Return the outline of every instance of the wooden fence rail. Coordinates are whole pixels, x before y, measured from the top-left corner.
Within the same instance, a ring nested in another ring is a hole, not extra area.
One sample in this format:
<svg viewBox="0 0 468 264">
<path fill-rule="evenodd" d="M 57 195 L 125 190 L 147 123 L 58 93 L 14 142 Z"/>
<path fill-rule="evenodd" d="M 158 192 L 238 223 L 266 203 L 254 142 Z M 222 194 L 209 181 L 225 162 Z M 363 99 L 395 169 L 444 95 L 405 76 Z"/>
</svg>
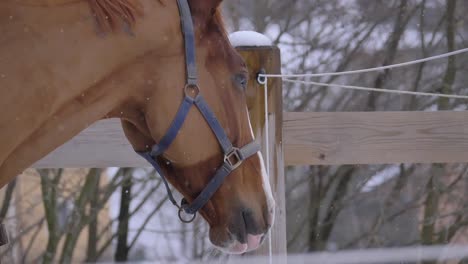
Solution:
<svg viewBox="0 0 468 264">
<path fill-rule="evenodd" d="M 283 124 L 284 132 L 285 164 L 293 165 L 318 164 L 322 165 L 339 164 L 379 164 L 402 163 L 451 163 L 468 161 L 468 112 L 460 112 L 448 111 L 446 112 L 349 112 L 327 113 L 286 113 Z"/>
<path fill-rule="evenodd" d="M 448 111 L 444 112 L 366 112 L 284 113 L 283 125 L 284 137 L 285 161 L 287 165 L 330 164 L 375 164 L 398 163 L 443 163 L 468 162 L 468 112 L 459 112 Z M 147 163 L 134 153 L 123 134 L 118 120 L 110 120 L 97 123 L 34 165 L 35 168 L 54 167 L 105 167 L 148 167 Z"/>
</svg>

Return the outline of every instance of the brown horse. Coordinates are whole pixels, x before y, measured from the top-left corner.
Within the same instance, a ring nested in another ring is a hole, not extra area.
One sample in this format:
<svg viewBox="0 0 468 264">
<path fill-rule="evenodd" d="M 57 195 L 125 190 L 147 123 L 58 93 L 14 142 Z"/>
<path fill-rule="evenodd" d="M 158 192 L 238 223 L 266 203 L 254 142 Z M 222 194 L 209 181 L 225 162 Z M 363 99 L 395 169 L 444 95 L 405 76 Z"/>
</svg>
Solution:
<svg viewBox="0 0 468 264">
<path fill-rule="evenodd" d="M 183 97 L 183 88 L 185 84 L 185 67 L 183 37 L 181 32 L 179 12 L 176 1 L 131 0 L 1 0 L 0 5 L 0 104 L 2 108 L 0 115 L 0 186 L 4 186 L 23 170 L 98 120 L 106 118 L 120 118 L 126 135 L 135 150 L 144 151 L 160 140 L 169 126 Z M 220 0 L 189 0 L 196 33 L 196 48 L 200 90 L 234 145 L 243 146 L 253 140 L 244 93 L 246 67 L 241 58 L 229 44 L 219 11 Z M 259 154 L 250 158 L 231 174 L 200 212 L 210 226 L 210 239 L 215 246 L 232 253 L 240 253 L 257 248 L 272 222 L 274 206 L 261 155 Z M 165 162 L 163 168 L 170 182 L 190 201 L 205 187 L 223 158 L 218 142 L 200 113 L 195 109 L 191 109 L 181 131 L 164 156 Z"/>
</svg>

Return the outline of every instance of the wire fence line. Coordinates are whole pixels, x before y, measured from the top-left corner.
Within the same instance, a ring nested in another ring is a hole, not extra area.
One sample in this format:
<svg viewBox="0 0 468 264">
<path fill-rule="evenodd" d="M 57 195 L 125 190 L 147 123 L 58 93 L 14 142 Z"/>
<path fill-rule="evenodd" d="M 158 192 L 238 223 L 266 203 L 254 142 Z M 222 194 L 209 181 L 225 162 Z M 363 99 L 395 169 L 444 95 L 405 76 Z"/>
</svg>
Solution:
<svg viewBox="0 0 468 264">
<path fill-rule="evenodd" d="M 335 72 L 308 74 L 262 74 L 264 73 L 259 74 L 259 77 L 272 78 L 300 78 L 315 77 L 338 76 L 365 73 L 381 71 L 389 69 L 399 68 L 431 61 L 449 57 L 461 54 L 468 52 L 468 48 L 464 48 L 455 51 L 442 54 L 421 59 L 409 61 L 407 62 L 378 67 L 356 70 L 345 71 L 339 72 Z"/>
<path fill-rule="evenodd" d="M 468 48 L 464 48 L 455 51 L 421 59 L 379 67 L 356 70 L 337 72 L 310 74 L 277 74 L 259 73 L 258 75 L 257 82 L 261 85 L 263 85 L 265 90 L 268 89 L 267 82 L 268 84 L 268 78 L 282 78 L 284 82 L 300 84 L 313 85 L 322 87 L 337 88 L 362 91 L 373 92 L 387 93 L 405 95 L 441 97 L 455 99 L 468 99 L 468 95 L 446 94 L 397 90 L 356 86 L 340 84 L 334 84 L 310 81 L 302 80 L 295 80 L 298 78 L 308 78 L 330 76 L 338 76 L 373 72 L 403 67 L 440 59 L 449 57 L 468 52 Z"/>
<path fill-rule="evenodd" d="M 287 79 L 283 79 L 284 82 L 304 84 L 317 86 L 321 87 L 338 88 L 351 90 L 355 90 L 371 92 L 390 93 L 394 94 L 407 95 L 424 96 L 437 97 L 441 97 L 455 99 L 468 99 L 468 96 L 463 95 L 449 94 L 428 93 L 426 92 L 417 92 L 401 90 L 395 90 L 379 88 L 375 88 L 356 86 L 347 85 L 339 84 L 330 84 L 318 82 Z"/>
</svg>

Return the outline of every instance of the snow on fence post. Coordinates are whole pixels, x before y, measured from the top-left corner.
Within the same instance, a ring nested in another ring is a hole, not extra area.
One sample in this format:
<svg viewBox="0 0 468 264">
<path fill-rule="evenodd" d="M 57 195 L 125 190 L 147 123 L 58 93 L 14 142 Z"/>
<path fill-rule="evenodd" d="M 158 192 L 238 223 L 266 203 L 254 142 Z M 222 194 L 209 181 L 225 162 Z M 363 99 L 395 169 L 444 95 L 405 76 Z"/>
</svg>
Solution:
<svg viewBox="0 0 468 264">
<path fill-rule="evenodd" d="M 247 65 L 249 71 L 250 79 L 246 92 L 248 105 L 253 131 L 256 138 L 262 145 L 263 158 L 267 159 L 265 144 L 269 144 L 269 163 L 270 181 L 274 198 L 276 202 L 274 225 L 271 230 L 272 253 L 277 261 L 277 255 L 286 255 L 286 248 L 287 244 L 286 233 L 285 195 L 284 163 L 282 137 L 283 110 L 282 101 L 282 84 L 281 79 L 273 78 L 268 80 L 268 94 L 269 142 L 265 142 L 265 111 L 264 86 L 257 83 L 257 75 L 262 70 L 268 73 L 280 74 L 281 68 L 280 50 L 272 45 L 271 41 L 264 35 L 254 32 L 238 32 L 231 34 L 230 39 L 232 44 L 244 59 Z M 258 255 L 269 255 L 269 246 L 268 239 L 266 239 L 264 245 L 258 250 L 252 253 Z"/>
</svg>

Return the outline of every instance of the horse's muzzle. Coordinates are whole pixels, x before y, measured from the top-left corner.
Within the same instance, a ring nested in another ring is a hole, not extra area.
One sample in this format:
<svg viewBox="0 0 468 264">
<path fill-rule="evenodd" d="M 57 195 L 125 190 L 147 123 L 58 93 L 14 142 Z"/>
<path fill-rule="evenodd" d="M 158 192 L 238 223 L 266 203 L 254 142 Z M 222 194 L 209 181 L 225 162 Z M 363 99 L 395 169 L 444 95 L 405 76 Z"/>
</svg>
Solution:
<svg viewBox="0 0 468 264">
<path fill-rule="evenodd" d="M 231 218 L 229 228 L 222 230 L 214 228 L 210 234 L 211 239 L 213 244 L 222 251 L 231 254 L 241 254 L 258 249 L 262 244 L 272 224 L 272 221 L 274 217 L 274 209 L 269 209 L 260 216 L 256 215 L 248 209 L 244 209 L 235 217 Z M 220 241 L 223 236 L 226 241 Z M 227 234 L 221 234 L 225 232 Z"/>
</svg>

